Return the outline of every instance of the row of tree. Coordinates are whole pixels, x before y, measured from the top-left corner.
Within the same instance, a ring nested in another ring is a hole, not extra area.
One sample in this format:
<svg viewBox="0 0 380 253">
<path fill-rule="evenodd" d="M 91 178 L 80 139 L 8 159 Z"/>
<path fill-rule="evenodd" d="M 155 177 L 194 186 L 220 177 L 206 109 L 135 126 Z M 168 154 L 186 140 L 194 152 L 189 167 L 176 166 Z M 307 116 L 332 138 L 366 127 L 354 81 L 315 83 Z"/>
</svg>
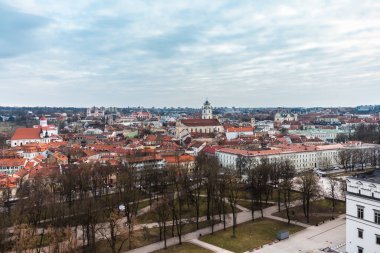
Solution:
<svg viewBox="0 0 380 253">
<path fill-rule="evenodd" d="M 193 170 L 184 169 L 180 165 L 159 169 L 154 165 L 140 170 L 127 166 L 116 166 L 93 164 L 71 165 L 46 177 L 39 175 L 22 181 L 17 195 L 18 201 L 12 206 L 7 192 L 3 195 L 0 228 L 0 252 L 12 249 L 18 251 L 27 248 L 36 248 L 38 252 L 49 244 L 52 252 L 66 251 L 80 246 L 84 252 L 96 252 L 98 240 L 105 239 L 111 252 L 120 252 L 125 245 L 130 249 L 134 247 L 134 228 L 142 201 L 149 201 L 149 206 L 154 212 L 154 219 L 158 223 L 160 240 L 164 240 L 166 246 L 167 236 L 177 237 L 182 244 L 183 229 L 189 218 L 183 210 L 192 208 L 197 229 L 200 228 L 200 217 L 205 214 L 213 232 L 215 223 L 222 223 L 225 229 L 231 213 L 233 236 L 236 236 L 236 230 L 239 199 L 248 197 L 243 193 L 249 193 L 253 221 L 256 209 L 264 216 L 263 211 L 269 199 L 276 199 L 279 212 L 284 207 L 289 223 L 291 219 L 290 211 L 293 201 L 293 190 L 298 184 L 303 197 L 302 201 L 305 217 L 309 218 L 311 201 L 318 196 L 318 185 L 316 175 L 310 172 L 298 175 L 292 162 L 288 160 L 272 163 L 264 157 L 258 164 L 243 157 L 238 159 L 238 169 L 221 167 L 216 158 L 199 155 Z"/>
</svg>

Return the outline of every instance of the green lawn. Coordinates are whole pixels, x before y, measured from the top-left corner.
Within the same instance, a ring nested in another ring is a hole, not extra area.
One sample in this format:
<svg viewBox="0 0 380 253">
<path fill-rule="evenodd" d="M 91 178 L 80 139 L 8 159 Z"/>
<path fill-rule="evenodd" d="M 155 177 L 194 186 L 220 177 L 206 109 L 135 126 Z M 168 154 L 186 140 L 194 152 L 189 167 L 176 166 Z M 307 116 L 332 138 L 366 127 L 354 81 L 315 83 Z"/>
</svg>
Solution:
<svg viewBox="0 0 380 253">
<path fill-rule="evenodd" d="M 137 220 L 139 224 L 157 222 L 157 215 L 154 209 L 140 216 L 138 216 Z M 182 207 L 182 217 L 183 219 L 194 218 L 196 217 L 196 212 L 195 205 L 191 203 L 192 204 L 188 204 L 184 203 Z M 207 210 L 207 200 L 205 197 L 201 197 L 200 200 L 200 217 L 205 216 L 206 216 Z M 232 212 L 230 206 L 227 204 L 225 204 L 226 208 L 226 213 L 228 213 Z M 172 210 L 168 210 L 169 212 Z"/>
<path fill-rule="evenodd" d="M 255 220 L 254 222 L 251 221 L 238 225 L 236 229 L 236 236 L 234 239 L 232 236 L 232 228 L 228 228 L 227 230 L 214 233 L 214 235 L 208 235 L 201 237 L 202 241 L 221 247 L 234 252 L 243 252 L 251 250 L 255 248 L 271 242 L 276 240 L 276 235 L 277 231 L 282 230 L 287 230 L 291 233 L 297 232 L 303 229 L 303 227 L 292 225 L 287 226 L 287 223 L 282 222 L 274 220 L 264 218 L 264 219 Z"/>
<path fill-rule="evenodd" d="M 309 224 L 314 225 L 327 220 L 331 219 L 332 216 L 335 217 L 341 214 L 345 213 L 346 209 L 345 202 L 341 201 L 336 201 L 335 212 L 333 216 L 332 211 L 332 201 L 328 199 L 321 199 L 323 200 L 318 200 L 311 203 L 310 210 L 310 220 Z M 290 208 L 290 215 L 292 220 L 298 221 L 306 223 L 306 219 L 304 215 L 302 205 Z M 286 218 L 286 212 L 287 211 L 283 210 L 272 215 L 284 218 Z"/>
<path fill-rule="evenodd" d="M 188 252 L 195 253 L 209 253 L 213 252 L 206 249 L 200 247 L 190 243 L 184 243 L 181 245 L 176 245 L 166 248 L 168 249 L 164 249 L 157 251 L 153 251 L 156 253 L 190 253 Z"/>
</svg>

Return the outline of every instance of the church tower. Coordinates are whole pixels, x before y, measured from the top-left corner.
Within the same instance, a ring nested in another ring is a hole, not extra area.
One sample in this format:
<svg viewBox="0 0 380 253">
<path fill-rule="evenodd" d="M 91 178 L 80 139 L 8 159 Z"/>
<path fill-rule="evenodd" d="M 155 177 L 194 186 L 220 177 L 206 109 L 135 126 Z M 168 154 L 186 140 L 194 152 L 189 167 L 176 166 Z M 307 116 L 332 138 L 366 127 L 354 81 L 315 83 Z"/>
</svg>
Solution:
<svg viewBox="0 0 380 253">
<path fill-rule="evenodd" d="M 212 119 L 213 117 L 212 112 L 212 108 L 208 100 L 206 100 L 202 108 L 202 119 Z"/>
<path fill-rule="evenodd" d="M 40 118 L 40 126 L 42 127 L 46 127 L 47 125 L 47 119 L 42 115 Z"/>
</svg>

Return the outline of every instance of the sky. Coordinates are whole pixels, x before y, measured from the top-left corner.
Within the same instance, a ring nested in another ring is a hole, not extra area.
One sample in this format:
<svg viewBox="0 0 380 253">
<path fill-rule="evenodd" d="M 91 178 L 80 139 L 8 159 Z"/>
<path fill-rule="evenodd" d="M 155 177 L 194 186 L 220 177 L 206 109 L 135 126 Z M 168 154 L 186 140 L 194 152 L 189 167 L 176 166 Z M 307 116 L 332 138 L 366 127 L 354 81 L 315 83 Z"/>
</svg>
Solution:
<svg viewBox="0 0 380 253">
<path fill-rule="evenodd" d="M 152 107 L 179 106 L 200 107 L 207 97 L 213 106 L 259 107 L 298 106 L 352 106 L 366 104 L 380 104 L 380 1 L 354 0 L 328 0 L 287 1 L 258 0 L 254 1 L 156 0 L 117 1 L 47 0 L 0 0 L 0 105 L 17 106 L 115 106 L 119 107 L 136 106 Z"/>
</svg>

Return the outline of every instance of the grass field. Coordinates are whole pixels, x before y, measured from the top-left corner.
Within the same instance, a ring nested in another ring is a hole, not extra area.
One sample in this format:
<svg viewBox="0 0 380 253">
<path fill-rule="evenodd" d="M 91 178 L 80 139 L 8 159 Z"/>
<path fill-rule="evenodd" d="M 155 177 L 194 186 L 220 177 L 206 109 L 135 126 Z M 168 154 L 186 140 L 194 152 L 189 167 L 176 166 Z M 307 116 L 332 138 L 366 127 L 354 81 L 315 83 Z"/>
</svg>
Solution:
<svg viewBox="0 0 380 253">
<path fill-rule="evenodd" d="M 291 234 L 299 231 L 303 229 L 303 227 L 292 225 L 287 225 L 287 223 L 282 222 L 274 220 L 264 218 L 264 219 L 255 220 L 254 222 L 251 221 L 238 225 L 236 229 L 236 236 L 234 239 L 232 236 L 232 227 L 224 231 L 219 231 L 212 235 L 208 235 L 201 237 L 202 242 L 203 241 L 234 252 L 243 252 L 251 250 L 255 248 L 271 242 L 276 239 L 276 233 L 280 230 L 288 230 Z"/>
<path fill-rule="evenodd" d="M 328 220 L 341 214 L 345 213 L 346 209 L 345 202 L 340 201 L 336 201 L 335 214 L 332 213 L 332 201 L 327 199 L 321 199 L 323 200 L 318 200 L 311 203 L 310 210 L 310 220 L 309 224 L 315 225 L 321 222 Z M 291 219 L 299 222 L 306 223 L 306 219 L 303 212 L 303 208 L 301 204 L 301 206 L 297 206 L 290 209 L 290 214 Z M 287 211 L 283 210 L 272 215 L 284 218 L 286 218 L 286 212 Z"/>
</svg>

